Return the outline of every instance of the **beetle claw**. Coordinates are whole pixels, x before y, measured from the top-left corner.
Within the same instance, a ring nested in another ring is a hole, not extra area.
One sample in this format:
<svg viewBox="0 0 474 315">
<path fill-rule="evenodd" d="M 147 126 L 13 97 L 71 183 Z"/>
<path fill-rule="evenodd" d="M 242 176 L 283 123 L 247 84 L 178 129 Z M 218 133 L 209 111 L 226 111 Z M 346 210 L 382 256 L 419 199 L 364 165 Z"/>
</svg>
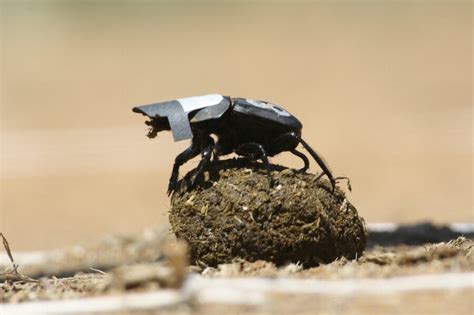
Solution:
<svg viewBox="0 0 474 315">
<path fill-rule="evenodd" d="M 171 196 L 173 192 L 177 190 L 178 189 L 178 185 L 177 181 L 170 180 L 168 187 L 167 194 L 169 196 Z"/>
<path fill-rule="evenodd" d="M 183 180 L 183 187 L 184 191 L 187 191 L 195 187 L 196 182 L 197 178 L 197 174 L 192 174 L 190 177 Z"/>
<path fill-rule="evenodd" d="M 332 191 L 330 191 L 334 194 L 336 187 L 336 181 L 333 179 L 331 179 L 330 183 L 331 181 Z"/>
</svg>

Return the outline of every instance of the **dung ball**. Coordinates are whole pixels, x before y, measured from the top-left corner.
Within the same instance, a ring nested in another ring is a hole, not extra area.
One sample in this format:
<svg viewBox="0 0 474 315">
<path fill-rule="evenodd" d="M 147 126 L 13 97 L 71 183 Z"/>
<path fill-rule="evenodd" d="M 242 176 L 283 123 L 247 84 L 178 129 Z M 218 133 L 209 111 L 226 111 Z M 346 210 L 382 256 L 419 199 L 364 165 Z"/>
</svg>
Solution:
<svg viewBox="0 0 474 315">
<path fill-rule="evenodd" d="M 188 173 L 180 183 L 181 188 L 173 194 L 169 216 L 171 227 L 177 238 L 185 241 L 189 246 L 191 262 L 215 266 L 222 263 L 227 263 L 239 258 L 249 261 L 264 260 L 273 262 L 278 265 L 298 262 L 307 267 L 330 262 L 340 257 L 351 259 L 361 255 L 367 242 L 367 233 L 364 222 L 339 186 L 333 193 L 329 182 L 315 175 L 271 164 L 271 171 L 266 170 L 262 164 L 241 159 L 230 159 L 209 164 L 192 189 L 184 188 L 194 172 Z"/>
</svg>

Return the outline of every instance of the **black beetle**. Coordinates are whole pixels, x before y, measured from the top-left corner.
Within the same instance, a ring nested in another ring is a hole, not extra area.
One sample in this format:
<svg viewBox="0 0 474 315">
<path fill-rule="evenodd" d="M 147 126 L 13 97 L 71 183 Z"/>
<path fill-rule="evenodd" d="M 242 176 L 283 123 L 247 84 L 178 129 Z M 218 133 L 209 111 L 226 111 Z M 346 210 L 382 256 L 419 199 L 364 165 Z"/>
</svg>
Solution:
<svg viewBox="0 0 474 315">
<path fill-rule="evenodd" d="M 196 179 L 203 171 L 204 166 L 210 161 L 212 153 L 216 157 L 234 153 L 254 160 L 261 159 L 268 170 L 270 166 L 268 158 L 285 151 L 289 151 L 303 160 L 305 166 L 299 170 L 305 172 L 309 166 L 309 159 L 301 152 L 295 148 L 301 143 L 315 160 L 329 179 L 334 192 L 336 181 L 324 159 L 313 150 L 301 137 L 302 123 L 282 107 L 263 101 L 241 98 L 233 98 L 215 94 L 185 98 L 146 105 L 132 108 L 134 112 L 143 114 L 151 118 L 145 123 L 151 127 L 148 136 L 153 139 L 159 131 L 171 130 L 175 141 L 192 139 L 191 145 L 184 151 L 176 157 L 168 187 L 168 195 L 178 188 L 178 175 L 180 166 L 200 153 L 202 157 L 190 181 L 192 187 Z M 218 138 L 216 144 L 210 135 L 214 135 Z"/>
</svg>

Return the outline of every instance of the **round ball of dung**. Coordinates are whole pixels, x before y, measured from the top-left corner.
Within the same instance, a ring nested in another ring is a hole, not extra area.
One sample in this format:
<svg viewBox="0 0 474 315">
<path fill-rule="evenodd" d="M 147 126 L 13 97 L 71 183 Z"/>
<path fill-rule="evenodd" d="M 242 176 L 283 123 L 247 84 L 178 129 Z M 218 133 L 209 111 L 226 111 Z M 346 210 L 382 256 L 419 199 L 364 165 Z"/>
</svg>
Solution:
<svg viewBox="0 0 474 315">
<path fill-rule="evenodd" d="M 264 260 L 273 262 L 278 265 L 300 262 L 307 267 L 330 262 L 340 257 L 351 259 L 362 254 L 367 240 L 367 234 L 363 220 L 358 214 L 356 209 L 347 199 L 344 193 L 338 186 L 333 193 L 329 181 L 312 174 L 273 165 L 269 173 L 262 164 L 241 159 L 213 162 L 205 170 L 202 176 L 198 176 L 194 187 L 190 189 L 184 188 L 193 174 L 192 170 L 181 182 L 181 189 L 174 193 L 171 200 L 170 221 L 172 229 L 178 239 L 182 239 L 189 245 L 191 262 L 214 266 L 240 258 L 249 261 Z"/>
</svg>

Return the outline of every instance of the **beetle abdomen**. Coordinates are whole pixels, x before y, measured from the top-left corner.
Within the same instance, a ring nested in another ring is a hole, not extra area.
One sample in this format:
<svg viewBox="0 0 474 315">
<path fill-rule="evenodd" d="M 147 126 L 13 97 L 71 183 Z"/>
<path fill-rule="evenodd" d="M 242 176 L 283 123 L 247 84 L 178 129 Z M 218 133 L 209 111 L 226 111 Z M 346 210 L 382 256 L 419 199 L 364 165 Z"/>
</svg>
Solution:
<svg viewBox="0 0 474 315">
<path fill-rule="evenodd" d="M 233 111 L 236 112 L 253 117 L 257 117 L 265 120 L 274 122 L 282 125 L 292 129 L 300 130 L 302 126 L 301 122 L 295 117 L 283 108 L 277 105 L 263 101 L 241 98 L 233 98 Z"/>
</svg>

